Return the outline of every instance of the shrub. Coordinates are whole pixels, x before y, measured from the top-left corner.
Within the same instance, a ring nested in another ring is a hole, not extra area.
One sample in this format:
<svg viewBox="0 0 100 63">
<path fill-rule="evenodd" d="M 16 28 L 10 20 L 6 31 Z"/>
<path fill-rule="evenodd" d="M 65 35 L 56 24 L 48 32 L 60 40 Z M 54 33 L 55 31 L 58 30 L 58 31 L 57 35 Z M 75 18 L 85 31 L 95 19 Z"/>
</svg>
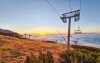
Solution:
<svg viewBox="0 0 100 63">
<path fill-rule="evenodd" d="M 40 50 L 39 55 L 38 57 L 37 57 L 32 54 L 30 55 L 32 56 L 28 56 L 26 59 L 25 63 L 54 63 L 54 60 L 51 52 L 48 51 L 47 53 L 42 53 Z"/>
<path fill-rule="evenodd" d="M 47 53 L 47 63 L 54 63 L 54 60 L 51 52 L 49 50 Z"/>
<path fill-rule="evenodd" d="M 42 63 L 47 63 L 47 58 L 46 54 L 45 54 L 41 52 L 39 52 L 39 56 L 38 60 Z"/>
<path fill-rule="evenodd" d="M 97 59 L 97 63 L 100 63 L 100 55 Z"/>
<path fill-rule="evenodd" d="M 71 51 L 66 51 L 60 54 L 60 56 L 61 60 L 60 58 L 60 63 L 96 63 L 96 62 L 95 58 L 91 55 L 89 55 L 86 53 L 84 53 L 80 51 L 73 51 L 75 52 Z"/>
<path fill-rule="evenodd" d="M 32 54 L 30 55 L 32 56 L 27 56 L 25 63 L 38 63 L 37 57 Z"/>
<path fill-rule="evenodd" d="M 74 51 L 65 51 L 61 53 L 60 53 L 59 57 L 60 55 L 59 63 L 100 63 L 100 49 L 96 48 L 89 47 L 83 46 L 73 46 L 71 47 L 78 48 Z M 46 53 L 42 53 L 42 51 L 40 51 L 39 54 L 39 56 L 37 57 L 32 54 L 30 55 L 32 56 L 28 56 L 26 59 L 25 63 L 54 63 L 54 60 L 51 52 L 49 51 Z"/>
<path fill-rule="evenodd" d="M 25 62 L 26 63 L 31 63 L 30 57 L 28 55 Z"/>
</svg>

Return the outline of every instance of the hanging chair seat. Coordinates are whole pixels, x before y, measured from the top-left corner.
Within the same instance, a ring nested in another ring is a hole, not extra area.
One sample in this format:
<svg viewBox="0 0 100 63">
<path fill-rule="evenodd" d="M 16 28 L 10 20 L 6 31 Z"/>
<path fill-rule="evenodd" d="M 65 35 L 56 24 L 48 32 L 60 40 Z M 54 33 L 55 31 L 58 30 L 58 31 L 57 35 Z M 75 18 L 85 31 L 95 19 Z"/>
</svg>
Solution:
<svg viewBox="0 0 100 63">
<path fill-rule="evenodd" d="M 77 34 L 81 34 L 83 32 L 80 30 L 75 30 L 75 32 L 73 33 Z"/>
</svg>

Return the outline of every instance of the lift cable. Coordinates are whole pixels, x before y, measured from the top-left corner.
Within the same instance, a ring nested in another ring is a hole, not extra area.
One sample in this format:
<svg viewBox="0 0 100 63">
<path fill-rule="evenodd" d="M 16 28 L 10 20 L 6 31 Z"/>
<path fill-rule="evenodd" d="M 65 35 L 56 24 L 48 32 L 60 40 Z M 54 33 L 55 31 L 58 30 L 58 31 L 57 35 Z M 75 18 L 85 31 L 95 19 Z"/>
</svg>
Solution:
<svg viewBox="0 0 100 63">
<path fill-rule="evenodd" d="M 57 31 L 59 34 L 64 40 L 65 42 L 66 40 L 58 30 Z"/>
<path fill-rule="evenodd" d="M 80 12 L 81 10 L 81 0 L 80 1 Z M 78 28 L 80 25 L 79 26 L 80 22 L 81 21 L 78 21 Z"/>
<path fill-rule="evenodd" d="M 69 5 L 72 12 L 72 9 L 71 0 L 69 0 Z M 80 11 L 81 9 L 81 0 L 80 1 Z"/>
<path fill-rule="evenodd" d="M 72 12 L 72 9 L 71 0 L 69 0 L 69 5 Z"/>
<path fill-rule="evenodd" d="M 81 0 L 80 1 L 80 11 L 81 9 Z"/>
<path fill-rule="evenodd" d="M 60 16 L 60 14 L 58 12 L 49 1 L 50 0 L 46 0 L 47 2 L 56 13 Z"/>
<path fill-rule="evenodd" d="M 47 2 L 51 7 L 59 16 L 60 18 L 60 14 L 58 12 L 49 1 L 50 0 L 46 0 Z M 59 34 L 64 40 L 65 42 L 66 40 L 58 30 L 57 31 Z"/>
</svg>

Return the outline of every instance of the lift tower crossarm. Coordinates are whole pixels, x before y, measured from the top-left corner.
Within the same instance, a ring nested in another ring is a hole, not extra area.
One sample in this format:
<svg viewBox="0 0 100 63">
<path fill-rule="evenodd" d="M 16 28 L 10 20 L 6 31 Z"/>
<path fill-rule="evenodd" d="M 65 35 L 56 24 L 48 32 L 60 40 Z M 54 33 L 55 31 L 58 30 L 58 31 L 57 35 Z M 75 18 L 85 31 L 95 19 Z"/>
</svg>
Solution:
<svg viewBox="0 0 100 63">
<path fill-rule="evenodd" d="M 71 22 L 71 18 L 74 18 L 75 21 L 78 21 L 80 18 L 80 10 L 74 10 L 76 11 L 72 11 L 67 13 L 62 14 L 62 17 L 59 17 L 62 19 L 63 23 L 67 23 L 67 19 L 69 21 L 68 24 L 68 32 L 67 45 L 67 50 L 70 50 L 70 34 Z"/>
<path fill-rule="evenodd" d="M 68 14 L 76 12 L 79 12 L 81 10 L 74 10 L 76 11 L 67 12 L 69 13 L 65 13 L 63 14 Z"/>
</svg>

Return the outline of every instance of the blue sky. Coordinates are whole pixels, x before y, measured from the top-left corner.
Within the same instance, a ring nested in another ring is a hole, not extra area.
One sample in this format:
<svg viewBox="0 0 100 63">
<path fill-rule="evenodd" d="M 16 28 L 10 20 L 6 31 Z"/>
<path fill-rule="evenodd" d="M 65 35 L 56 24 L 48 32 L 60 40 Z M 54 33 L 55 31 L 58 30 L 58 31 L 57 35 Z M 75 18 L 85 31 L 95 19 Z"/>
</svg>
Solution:
<svg viewBox="0 0 100 63">
<path fill-rule="evenodd" d="M 13 31 L 17 32 L 21 34 L 27 33 L 28 34 L 33 34 L 38 32 L 41 33 L 39 32 L 53 33 L 57 33 L 56 29 L 57 30 L 58 30 L 62 33 L 67 33 L 67 28 L 68 23 L 64 24 L 61 20 L 59 16 L 55 12 L 46 1 L 47 0 L 0 0 L 0 28 L 7 29 L 9 29 Z M 81 19 L 79 20 L 79 24 L 83 32 L 100 33 L 100 27 L 99 29 L 100 25 L 100 11 L 99 13 L 100 9 L 100 0 L 82 0 L 82 5 L 81 9 L 82 7 L 81 14 Z M 50 2 L 53 6 L 58 12 L 60 15 L 67 12 L 70 12 L 69 0 L 49 0 Z M 80 0 L 71 0 L 72 8 L 72 10 L 76 10 L 80 8 Z M 78 22 L 74 22 L 72 19 L 72 24 L 71 29 L 71 30 L 73 34 L 74 30 L 76 30 L 78 26 Z"/>
</svg>

